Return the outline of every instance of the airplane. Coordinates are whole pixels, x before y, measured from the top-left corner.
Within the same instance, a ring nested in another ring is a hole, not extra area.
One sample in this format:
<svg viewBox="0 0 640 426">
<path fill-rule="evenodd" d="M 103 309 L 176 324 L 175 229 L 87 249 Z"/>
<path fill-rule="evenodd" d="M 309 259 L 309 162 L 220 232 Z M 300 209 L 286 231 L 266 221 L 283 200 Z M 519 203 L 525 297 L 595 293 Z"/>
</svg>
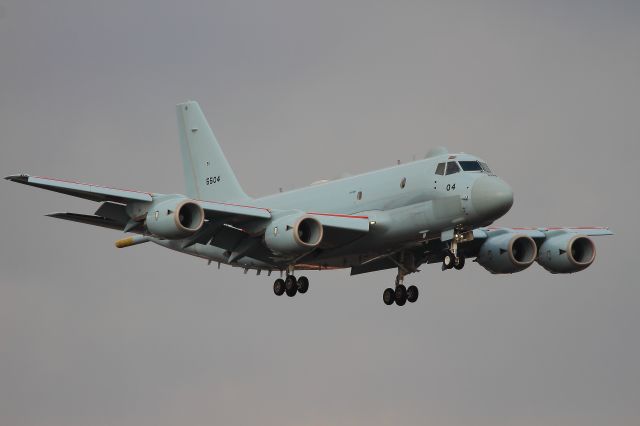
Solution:
<svg viewBox="0 0 640 426">
<path fill-rule="evenodd" d="M 122 189 L 25 174 L 6 176 L 11 181 L 101 203 L 93 215 L 74 213 L 51 213 L 50 217 L 133 233 L 114 244 L 120 248 L 151 242 L 166 248 L 221 264 L 255 271 L 281 274 L 273 283 L 274 294 L 291 296 L 308 292 L 309 278 L 297 275 L 298 271 L 349 268 L 352 275 L 397 268 L 395 285 L 383 291 L 383 304 L 401 306 L 418 300 L 419 292 L 415 285 L 405 286 L 405 276 L 419 271 L 420 265 L 439 263 L 442 270 L 463 269 L 466 259 L 472 259 L 493 274 L 509 274 L 523 271 L 535 262 L 553 274 L 575 273 L 589 267 L 595 259 L 596 249 L 590 236 L 613 235 L 607 227 L 504 228 L 491 225 L 509 211 L 513 203 L 513 191 L 506 182 L 494 174 L 484 160 L 466 153 L 451 153 L 440 147 L 431 149 L 424 159 L 340 179 L 318 182 L 310 186 L 252 199 L 243 190 L 197 102 L 189 101 L 176 105 L 184 177 L 186 184 L 185 194 L 164 194 Z"/>
</svg>

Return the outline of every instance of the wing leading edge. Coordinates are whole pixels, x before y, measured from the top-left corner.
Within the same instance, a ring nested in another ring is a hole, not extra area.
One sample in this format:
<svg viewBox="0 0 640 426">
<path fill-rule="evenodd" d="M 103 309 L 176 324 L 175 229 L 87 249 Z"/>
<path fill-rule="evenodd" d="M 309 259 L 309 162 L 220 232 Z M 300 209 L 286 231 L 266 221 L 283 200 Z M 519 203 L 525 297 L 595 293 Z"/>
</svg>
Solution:
<svg viewBox="0 0 640 426">
<path fill-rule="evenodd" d="M 546 238 L 548 233 L 560 231 L 588 236 L 600 236 L 613 235 L 613 233 L 608 227 L 599 227 L 590 226 L 586 227 L 542 227 L 538 228 L 528 227 L 516 227 L 514 228 L 500 227 L 478 228 L 473 231 L 474 239 L 483 239 L 488 237 L 490 233 L 501 232 L 509 232 L 521 234 L 528 236 L 534 239 L 542 239 Z"/>
<path fill-rule="evenodd" d="M 114 201 L 120 203 L 126 203 L 130 201 L 139 201 L 148 202 L 152 201 L 152 194 L 147 192 L 120 189 L 66 180 L 21 174 L 4 177 L 8 180 L 26 185 L 40 188 L 93 201 Z"/>
</svg>

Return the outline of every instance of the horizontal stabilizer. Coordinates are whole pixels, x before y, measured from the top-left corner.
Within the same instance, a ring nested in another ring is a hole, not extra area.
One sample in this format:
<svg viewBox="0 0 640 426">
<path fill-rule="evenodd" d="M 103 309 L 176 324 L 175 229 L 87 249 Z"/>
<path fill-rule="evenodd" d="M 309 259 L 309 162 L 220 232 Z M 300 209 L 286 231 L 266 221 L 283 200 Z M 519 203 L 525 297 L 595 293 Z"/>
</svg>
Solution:
<svg viewBox="0 0 640 426">
<path fill-rule="evenodd" d="M 81 223 L 112 229 L 123 231 L 124 226 L 123 224 L 114 220 L 103 217 L 93 215 L 89 215 L 74 213 L 52 213 L 45 216 Z"/>
</svg>

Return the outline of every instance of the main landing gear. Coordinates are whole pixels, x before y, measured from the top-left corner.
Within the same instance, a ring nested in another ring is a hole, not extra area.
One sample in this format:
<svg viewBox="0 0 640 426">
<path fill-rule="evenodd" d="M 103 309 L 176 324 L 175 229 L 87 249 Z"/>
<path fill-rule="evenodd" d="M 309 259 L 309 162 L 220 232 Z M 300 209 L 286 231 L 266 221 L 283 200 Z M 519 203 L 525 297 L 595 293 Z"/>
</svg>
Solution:
<svg viewBox="0 0 640 426">
<path fill-rule="evenodd" d="M 309 287 L 309 281 L 307 277 L 302 276 L 296 279 L 295 275 L 287 275 L 285 279 L 276 279 L 273 286 L 273 290 L 276 295 L 280 296 L 286 293 L 288 297 L 292 297 L 299 293 L 303 294 L 307 292 Z"/>
<path fill-rule="evenodd" d="M 407 288 L 403 283 L 405 273 L 401 270 L 399 270 L 396 282 L 395 290 L 391 288 L 385 289 L 383 293 L 383 302 L 387 305 L 397 304 L 399 306 L 403 306 L 407 301 L 413 303 L 417 301 L 419 294 L 418 288 L 416 286 L 412 285 Z"/>
</svg>

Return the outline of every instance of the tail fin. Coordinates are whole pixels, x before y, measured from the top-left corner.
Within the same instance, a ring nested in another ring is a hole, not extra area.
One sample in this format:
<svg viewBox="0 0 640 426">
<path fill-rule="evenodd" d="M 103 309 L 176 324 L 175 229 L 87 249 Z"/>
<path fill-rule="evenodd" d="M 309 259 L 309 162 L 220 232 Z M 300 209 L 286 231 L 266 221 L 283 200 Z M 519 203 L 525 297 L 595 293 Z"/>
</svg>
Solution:
<svg viewBox="0 0 640 426">
<path fill-rule="evenodd" d="M 241 187 L 209 125 L 198 103 L 194 101 L 189 101 L 176 106 L 184 175 L 186 183 L 187 196 L 202 200 L 231 201 L 239 201 L 249 199 Z"/>
</svg>

